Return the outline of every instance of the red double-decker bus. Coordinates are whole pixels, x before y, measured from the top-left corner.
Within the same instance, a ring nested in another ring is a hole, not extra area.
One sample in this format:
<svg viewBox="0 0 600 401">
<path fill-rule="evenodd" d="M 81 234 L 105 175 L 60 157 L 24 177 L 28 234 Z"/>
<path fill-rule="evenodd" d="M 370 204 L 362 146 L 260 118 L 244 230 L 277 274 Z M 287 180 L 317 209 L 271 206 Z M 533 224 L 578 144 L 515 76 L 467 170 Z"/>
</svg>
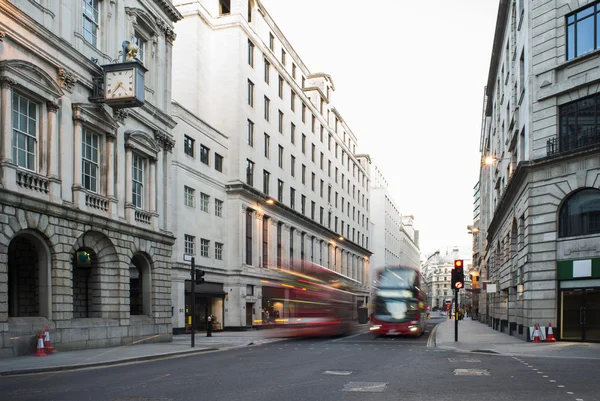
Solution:
<svg viewBox="0 0 600 401">
<path fill-rule="evenodd" d="M 357 328 L 357 320 L 356 297 L 353 290 L 357 282 L 348 277 L 316 264 L 305 262 L 301 271 L 278 269 L 278 278 L 271 280 L 262 280 L 263 310 L 263 316 L 254 322 L 256 326 L 271 330 L 266 331 L 265 335 L 280 337 L 305 337 L 342 335 L 351 333 Z"/>
<path fill-rule="evenodd" d="M 370 317 L 370 332 L 376 335 L 404 335 L 419 336 L 423 334 L 426 328 L 426 316 L 427 312 L 426 299 L 426 294 L 421 288 L 422 279 L 420 271 L 415 268 L 400 266 L 391 266 L 383 269 L 379 272 L 372 292 L 373 312 Z"/>
</svg>

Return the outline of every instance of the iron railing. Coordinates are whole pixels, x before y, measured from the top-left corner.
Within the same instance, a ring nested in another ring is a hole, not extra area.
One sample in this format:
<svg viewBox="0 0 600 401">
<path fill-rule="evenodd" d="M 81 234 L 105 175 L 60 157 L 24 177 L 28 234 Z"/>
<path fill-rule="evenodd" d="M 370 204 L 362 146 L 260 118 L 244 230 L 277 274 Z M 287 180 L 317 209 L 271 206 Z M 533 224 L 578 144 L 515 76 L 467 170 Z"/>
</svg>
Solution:
<svg viewBox="0 0 600 401">
<path fill-rule="evenodd" d="M 560 134 L 554 138 L 550 138 L 547 142 L 547 156 L 563 153 L 578 149 L 584 148 L 588 146 L 600 144 L 600 127 L 591 127 L 587 129 L 576 133 Z"/>
</svg>

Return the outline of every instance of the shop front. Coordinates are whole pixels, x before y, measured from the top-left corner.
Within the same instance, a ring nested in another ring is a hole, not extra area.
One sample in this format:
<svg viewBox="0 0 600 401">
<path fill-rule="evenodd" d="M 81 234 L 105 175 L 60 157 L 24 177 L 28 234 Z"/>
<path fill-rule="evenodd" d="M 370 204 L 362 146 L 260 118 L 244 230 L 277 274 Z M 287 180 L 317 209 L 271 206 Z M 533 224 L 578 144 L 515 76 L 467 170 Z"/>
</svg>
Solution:
<svg viewBox="0 0 600 401">
<path fill-rule="evenodd" d="M 214 331 L 219 331 L 224 329 L 223 325 L 224 319 L 224 301 L 226 294 L 223 289 L 223 283 L 216 283 L 207 282 L 195 286 L 195 327 L 197 331 L 206 331 L 207 327 L 207 319 L 209 315 L 213 316 L 212 327 Z M 186 279 L 185 286 L 186 314 L 186 332 L 191 332 L 191 282 Z"/>
<path fill-rule="evenodd" d="M 600 342 L 600 258 L 562 261 L 557 262 L 557 276 L 559 283 L 559 300 L 558 304 L 559 328 L 559 339 L 568 341 Z"/>
</svg>

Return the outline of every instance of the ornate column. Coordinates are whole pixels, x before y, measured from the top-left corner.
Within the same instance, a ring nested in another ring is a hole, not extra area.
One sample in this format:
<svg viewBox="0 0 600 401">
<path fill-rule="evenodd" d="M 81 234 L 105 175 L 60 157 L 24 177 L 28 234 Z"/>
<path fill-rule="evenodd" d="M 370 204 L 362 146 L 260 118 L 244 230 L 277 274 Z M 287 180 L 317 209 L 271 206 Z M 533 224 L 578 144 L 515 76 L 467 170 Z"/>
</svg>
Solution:
<svg viewBox="0 0 600 401">
<path fill-rule="evenodd" d="M 126 151 L 125 174 L 125 209 L 126 219 L 131 225 L 134 220 L 133 212 L 132 197 L 132 155 L 133 147 L 127 143 L 125 146 Z"/>
<path fill-rule="evenodd" d="M 0 163 L 3 165 L 12 162 L 12 113 L 11 90 L 12 86 L 16 85 L 16 81 L 3 75 L 0 79 L 0 86 L 1 90 L 0 99 L 0 117 L 1 121 L 0 132 L 2 139 L 0 146 Z M 4 181 L 2 185 L 6 185 Z"/>
<path fill-rule="evenodd" d="M 107 188 L 106 195 L 109 199 L 113 199 L 115 196 L 114 169 L 115 164 L 114 159 L 114 148 L 117 137 L 109 134 L 106 138 L 107 160 Z"/>
<path fill-rule="evenodd" d="M 148 202 L 149 200 L 148 210 L 152 216 L 152 226 L 154 230 L 158 230 L 158 216 L 156 212 L 156 201 L 155 197 L 156 191 L 156 168 L 157 158 L 153 157 L 150 157 L 149 162 L 149 191 Z"/>
<path fill-rule="evenodd" d="M 59 156 L 60 152 L 59 147 L 58 129 L 57 118 L 57 113 L 59 108 L 58 104 L 51 102 L 47 102 L 48 116 L 48 174 L 49 178 L 59 179 Z"/>
<path fill-rule="evenodd" d="M 83 191 L 81 191 L 82 187 L 82 134 L 83 128 L 80 119 L 74 119 L 74 137 L 73 180 L 73 201 L 76 208 L 79 208 L 83 206 L 85 201 Z"/>
</svg>

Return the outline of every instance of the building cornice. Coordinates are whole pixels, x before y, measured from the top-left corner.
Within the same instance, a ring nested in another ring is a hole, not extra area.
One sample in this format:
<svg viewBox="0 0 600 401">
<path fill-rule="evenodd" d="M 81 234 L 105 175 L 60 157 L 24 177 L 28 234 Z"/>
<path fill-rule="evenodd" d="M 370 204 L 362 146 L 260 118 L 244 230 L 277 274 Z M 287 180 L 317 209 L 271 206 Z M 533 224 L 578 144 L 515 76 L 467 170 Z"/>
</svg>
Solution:
<svg viewBox="0 0 600 401">
<path fill-rule="evenodd" d="M 154 0 L 154 3 L 158 5 L 161 10 L 170 18 L 172 22 L 176 22 L 183 19 L 182 15 L 172 3 L 170 0 Z"/>
</svg>

